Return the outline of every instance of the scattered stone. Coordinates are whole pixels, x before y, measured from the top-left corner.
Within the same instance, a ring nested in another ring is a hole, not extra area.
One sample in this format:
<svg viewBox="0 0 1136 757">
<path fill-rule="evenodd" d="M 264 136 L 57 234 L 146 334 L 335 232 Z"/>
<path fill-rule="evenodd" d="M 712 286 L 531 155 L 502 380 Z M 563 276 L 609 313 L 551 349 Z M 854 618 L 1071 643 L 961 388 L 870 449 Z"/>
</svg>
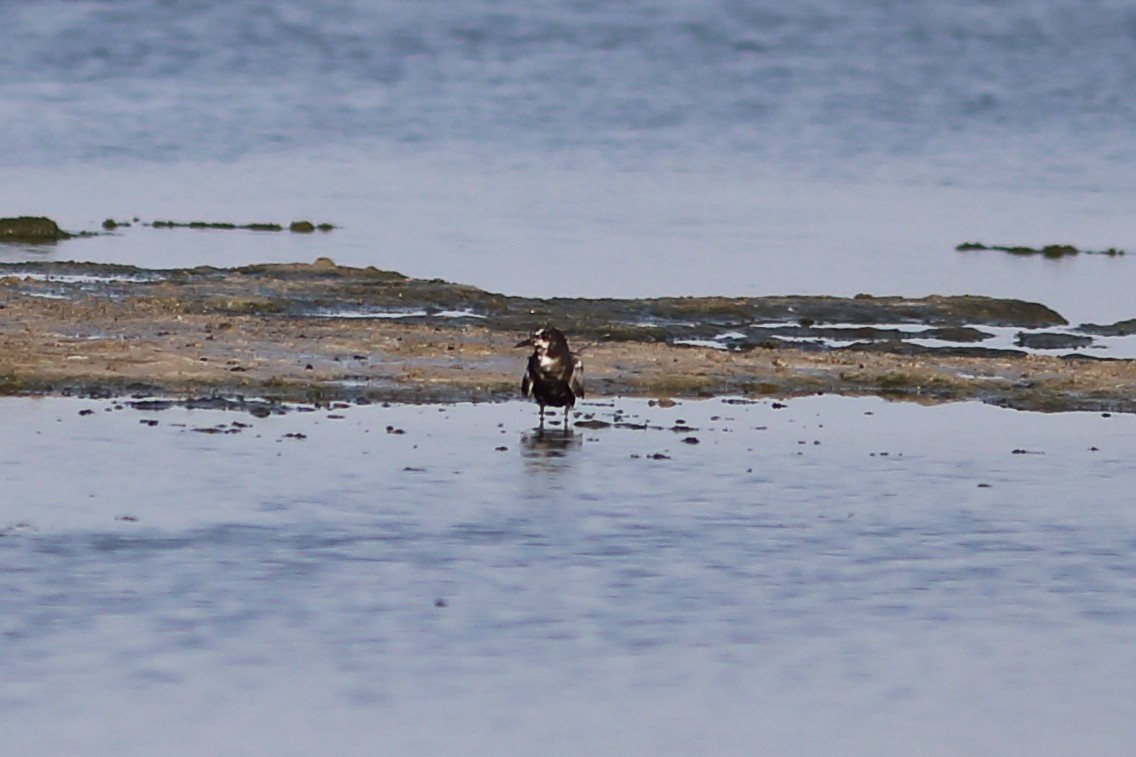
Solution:
<svg viewBox="0 0 1136 757">
<path fill-rule="evenodd" d="M 682 439 L 683 443 L 691 445 L 696 445 L 700 443 L 700 441 L 697 437 L 689 436 Z"/>
</svg>

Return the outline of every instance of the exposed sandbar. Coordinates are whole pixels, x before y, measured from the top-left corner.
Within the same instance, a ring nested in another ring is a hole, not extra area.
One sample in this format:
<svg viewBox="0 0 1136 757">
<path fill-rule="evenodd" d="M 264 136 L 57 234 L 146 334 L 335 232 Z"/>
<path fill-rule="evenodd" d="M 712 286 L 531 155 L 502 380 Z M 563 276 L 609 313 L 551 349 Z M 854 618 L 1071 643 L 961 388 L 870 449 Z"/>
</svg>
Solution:
<svg viewBox="0 0 1136 757">
<path fill-rule="evenodd" d="M 539 299 L 509 297 L 442 281 L 413 280 L 392 272 L 341 267 L 323 259 L 311 265 L 263 265 L 232 269 L 144 270 L 131 267 L 73 263 L 0 265 L 0 393 L 25 395 L 57 394 L 257 397 L 283 401 L 473 401 L 516 397 L 524 355 L 512 345 L 537 324 L 553 323 L 564 329 L 583 352 L 591 395 L 684 396 L 793 396 L 818 393 L 883 396 L 929 402 L 973 399 L 1027 409 L 1135 411 L 1136 365 L 1127 360 L 1068 359 L 965 346 L 984 325 L 1038 329 L 1066 324 L 1062 316 L 1037 303 L 979 297 L 805 297 L 613 299 Z M 929 349 L 885 332 L 840 350 L 778 339 L 778 333 L 819 334 L 839 323 L 865 329 L 894 324 L 917 324 L 958 336 L 959 347 Z M 728 350 L 677 344 L 708 338 L 732 328 L 748 334 Z"/>
</svg>

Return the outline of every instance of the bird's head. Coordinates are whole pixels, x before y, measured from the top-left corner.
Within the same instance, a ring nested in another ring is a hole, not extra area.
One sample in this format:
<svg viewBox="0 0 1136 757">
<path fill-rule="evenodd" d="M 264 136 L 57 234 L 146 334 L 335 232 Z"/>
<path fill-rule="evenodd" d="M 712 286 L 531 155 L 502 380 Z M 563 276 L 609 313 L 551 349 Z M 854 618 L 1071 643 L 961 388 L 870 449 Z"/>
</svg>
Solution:
<svg viewBox="0 0 1136 757">
<path fill-rule="evenodd" d="M 567 343 L 565 338 L 559 330 L 549 327 L 544 327 L 536 330 L 527 338 L 517 343 L 515 347 L 532 347 L 540 354 L 546 354 L 551 350 L 557 353 L 560 349 L 567 350 Z"/>
</svg>

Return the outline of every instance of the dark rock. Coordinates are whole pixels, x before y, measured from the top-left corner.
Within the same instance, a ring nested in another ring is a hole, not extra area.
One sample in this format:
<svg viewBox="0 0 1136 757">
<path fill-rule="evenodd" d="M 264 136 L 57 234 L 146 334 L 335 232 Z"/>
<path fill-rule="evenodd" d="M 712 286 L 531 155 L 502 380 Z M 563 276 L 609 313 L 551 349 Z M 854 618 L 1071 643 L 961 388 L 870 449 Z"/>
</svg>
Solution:
<svg viewBox="0 0 1136 757">
<path fill-rule="evenodd" d="M 1079 326 L 1074 330 L 1086 333 L 1101 336 L 1114 336 L 1121 337 L 1136 334 L 1136 318 L 1119 321 L 1109 325 L 1087 324 Z"/>
<path fill-rule="evenodd" d="M 982 341 L 993 338 L 993 334 L 971 327 L 950 326 L 923 330 L 912 335 L 917 338 L 930 339 L 953 342 L 970 343 Z"/>
<path fill-rule="evenodd" d="M 1093 341 L 1092 337 L 1071 334 L 1051 332 L 1033 333 L 1019 332 L 1015 338 L 1015 344 L 1022 347 L 1037 349 L 1078 349 L 1087 347 L 1092 345 Z"/>
</svg>

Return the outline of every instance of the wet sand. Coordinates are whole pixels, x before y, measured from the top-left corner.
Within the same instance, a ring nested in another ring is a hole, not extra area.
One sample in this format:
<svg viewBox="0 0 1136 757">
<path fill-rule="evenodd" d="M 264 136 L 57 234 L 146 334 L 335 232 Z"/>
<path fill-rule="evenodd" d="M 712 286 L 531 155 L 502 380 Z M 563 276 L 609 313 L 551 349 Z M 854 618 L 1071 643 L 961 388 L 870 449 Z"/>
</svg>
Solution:
<svg viewBox="0 0 1136 757">
<path fill-rule="evenodd" d="M 342 267 L 323 259 L 313 264 L 162 270 L 78 263 L 0 265 L 0 392 L 11 395 L 222 397 L 275 401 L 436 402 L 493 400 L 516 396 L 523 355 L 512 345 L 537 324 L 560 325 L 584 355 L 589 393 L 594 396 L 785 397 L 824 393 L 857 396 L 872 395 L 930 403 L 972 399 L 1021 409 L 1136 411 L 1136 368 L 1131 361 L 1052 357 L 969 345 L 965 330 L 986 326 L 1044 328 L 1065 325 L 1062 316 L 1039 304 L 979 297 L 932 297 L 917 299 L 862 297 L 667 298 L 642 300 L 536 299 L 503 296 L 448 282 L 411 279 L 392 272 Z M 745 329 L 757 324 L 778 324 L 797 337 L 823 333 L 826 324 L 872 325 L 906 323 L 959 332 L 958 344 L 935 350 L 883 332 L 836 350 L 778 338 L 777 329 L 761 331 L 728 349 L 692 346 L 731 329 Z"/>
</svg>

